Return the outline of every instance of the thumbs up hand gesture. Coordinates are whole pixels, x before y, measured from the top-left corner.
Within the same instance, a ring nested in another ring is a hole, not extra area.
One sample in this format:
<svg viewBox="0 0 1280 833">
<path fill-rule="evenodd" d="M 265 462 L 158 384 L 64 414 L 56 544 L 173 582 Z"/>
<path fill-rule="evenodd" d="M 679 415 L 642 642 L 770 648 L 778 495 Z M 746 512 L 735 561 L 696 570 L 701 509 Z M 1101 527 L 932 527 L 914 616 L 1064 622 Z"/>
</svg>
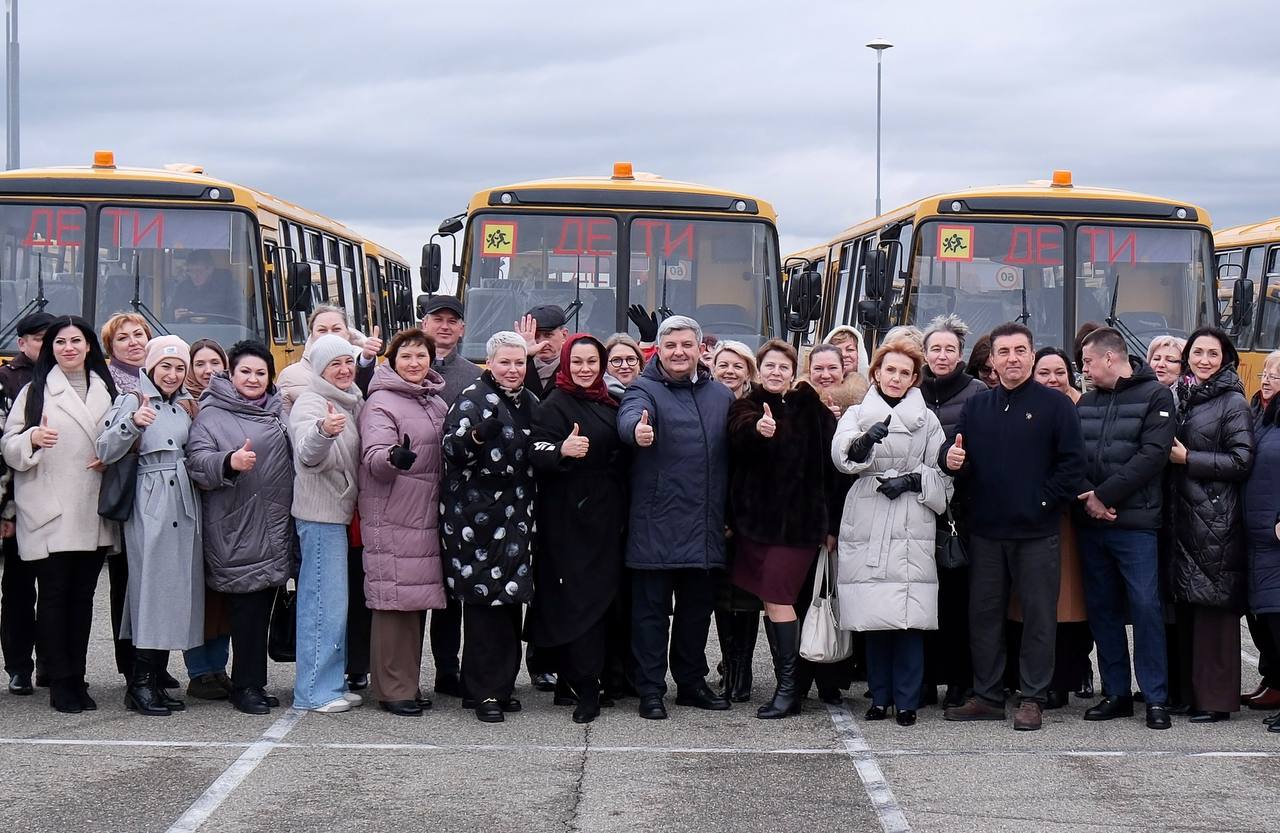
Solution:
<svg viewBox="0 0 1280 833">
<path fill-rule="evenodd" d="M 641 447 L 649 447 L 654 443 L 655 437 L 655 430 L 650 423 L 649 411 L 643 410 L 641 418 L 635 429 L 634 434 L 636 444 Z"/>
<path fill-rule="evenodd" d="M 410 438 L 408 434 L 404 434 L 401 443 L 392 447 L 390 451 L 390 462 L 393 467 L 402 471 L 407 471 L 411 469 L 417 457 L 416 452 L 412 451 Z"/>
<path fill-rule="evenodd" d="M 58 430 L 48 427 L 48 417 L 43 415 L 40 426 L 33 431 L 31 437 L 31 442 L 34 449 L 47 448 L 52 448 L 57 444 L 58 438 Z"/>
<path fill-rule="evenodd" d="M 323 434 L 330 438 L 335 437 L 342 433 L 346 426 L 346 416 L 335 409 L 332 403 L 327 403 L 327 415 L 320 421 L 320 429 Z"/>
<path fill-rule="evenodd" d="M 575 422 L 571 432 L 561 444 L 560 452 L 562 456 L 577 459 L 585 457 L 589 450 L 590 438 L 581 435 L 579 425 Z"/>
<path fill-rule="evenodd" d="M 963 447 L 963 435 L 958 433 L 953 444 L 946 454 L 946 468 L 952 472 L 958 472 L 965 462 L 966 458 L 966 453 Z"/>
<path fill-rule="evenodd" d="M 242 447 L 231 454 L 230 459 L 230 465 L 233 470 L 239 472 L 246 472 L 251 470 L 256 463 L 256 454 L 252 451 L 250 439 L 246 438 Z"/>
<path fill-rule="evenodd" d="M 892 419 L 891 415 L 885 418 L 882 422 L 875 423 L 869 427 L 865 433 L 870 443 L 874 444 L 882 441 L 889 435 L 889 425 Z"/>
<path fill-rule="evenodd" d="M 380 326 L 374 325 L 371 335 L 367 337 L 362 347 L 362 356 L 366 362 L 371 361 L 382 352 L 383 346 L 383 342 L 380 336 Z"/>
<path fill-rule="evenodd" d="M 769 404 L 765 403 L 763 407 L 763 414 L 756 424 L 756 430 L 762 437 L 771 438 L 775 435 L 777 428 L 777 424 L 772 414 Z"/>
<path fill-rule="evenodd" d="M 144 400 L 133 414 L 132 420 L 137 427 L 144 429 L 151 425 L 157 417 L 157 413 L 151 406 L 149 400 Z"/>
</svg>

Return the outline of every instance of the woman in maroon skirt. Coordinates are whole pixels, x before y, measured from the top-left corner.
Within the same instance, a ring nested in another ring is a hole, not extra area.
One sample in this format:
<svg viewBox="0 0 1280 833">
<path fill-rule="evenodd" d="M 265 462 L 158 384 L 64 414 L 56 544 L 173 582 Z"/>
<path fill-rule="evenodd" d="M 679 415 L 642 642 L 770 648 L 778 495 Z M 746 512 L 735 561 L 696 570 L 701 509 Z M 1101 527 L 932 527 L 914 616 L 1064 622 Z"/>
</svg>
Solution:
<svg viewBox="0 0 1280 833">
<path fill-rule="evenodd" d="M 760 384 L 731 406 L 728 420 L 732 459 L 730 491 L 731 525 L 736 549 L 731 578 L 735 585 L 759 597 L 765 605 L 766 627 L 778 683 L 772 700 L 759 708 L 757 717 L 775 720 L 800 711 L 796 675 L 799 652 L 799 628 L 794 605 L 821 543 L 833 548 L 841 517 L 842 492 L 829 452 L 836 425 L 835 417 L 813 388 L 803 382 L 793 388 L 797 364 L 796 349 L 781 340 L 769 340 L 757 354 Z"/>
</svg>

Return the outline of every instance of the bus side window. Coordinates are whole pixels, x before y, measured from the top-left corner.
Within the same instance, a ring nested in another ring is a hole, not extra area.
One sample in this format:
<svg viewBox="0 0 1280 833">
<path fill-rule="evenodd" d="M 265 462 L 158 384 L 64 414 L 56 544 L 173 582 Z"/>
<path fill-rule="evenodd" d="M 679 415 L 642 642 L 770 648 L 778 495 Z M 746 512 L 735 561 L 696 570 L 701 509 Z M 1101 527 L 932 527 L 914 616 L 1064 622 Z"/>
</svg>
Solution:
<svg viewBox="0 0 1280 833">
<path fill-rule="evenodd" d="M 1263 283 L 1265 247 L 1261 246 L 1255 246 L 1248 249 L 1246 254 L 1244 275 L 1253 283 L 1253 296 L 1250 307 L 1252 314 L 1247 321 L 1240 322 L 1233 334 L 1236 338 L 1237 347 L 1247 349 L 1253 346 L 1254 332 L 1254 324 L 1259 314 L 1258 298 Z"/>
<path fill-rule="evenodd" d="M 1218 304 L 1217 314 L 1218 318 L 1218 325 L 1234 335 L 1231 319 L 1231 300 L 1235 283 L 1243 274 L 1244 250 L 1234 250 L 1233 251 L 1221 252 L 1216 255 L 1217 300 Z"/>
<path fill-rule="evenodd" d="M 837 282 L 834 291 L 834 314 L 833 319 L 830 323 L 830 328 L 848 323 L 852 292 L 854 284 L 854 271 L 856 264 L 858 244 L 854 239 L 843 243 L 840 255 L 840 265 Z"/>
<path fill-rule="evenodd" d="M 1280 246 L 1272 246 L 1266 254 L 1265 287 L 1260 290 L 1259 312 L 1260 326 L 1254 348 L 1258 350 L 1274 350 L 1280 348 Z"/>
</svg>

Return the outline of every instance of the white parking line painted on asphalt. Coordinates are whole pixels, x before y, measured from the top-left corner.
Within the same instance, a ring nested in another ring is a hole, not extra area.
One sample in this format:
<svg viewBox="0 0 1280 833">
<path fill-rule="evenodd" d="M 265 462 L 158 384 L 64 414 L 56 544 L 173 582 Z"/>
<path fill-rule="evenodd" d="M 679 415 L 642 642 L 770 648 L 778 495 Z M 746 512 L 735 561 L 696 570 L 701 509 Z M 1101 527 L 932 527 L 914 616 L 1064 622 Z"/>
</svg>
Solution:
<svg viewBox="0 0 1280 833">
<path fill-rule="evenodd" d="M 828 705 L 827 709 L 846 754 L 853 760 L 859 777 L 867 794 L 870 799 L 885 833 L 910 833 L 911 828 L 871 749 L 847 706 L 842 704 L 838 706 Z"/>
<path fill-rule="evenodd" d="M 201 827 L 239 784 L 245 779 L 296 725 L 306 712 L 289 708 L 284 715 L 267 729 L 259 740 L 250 745 L 170 827 L 167 833 L 193 833 Z"/>
</svg>

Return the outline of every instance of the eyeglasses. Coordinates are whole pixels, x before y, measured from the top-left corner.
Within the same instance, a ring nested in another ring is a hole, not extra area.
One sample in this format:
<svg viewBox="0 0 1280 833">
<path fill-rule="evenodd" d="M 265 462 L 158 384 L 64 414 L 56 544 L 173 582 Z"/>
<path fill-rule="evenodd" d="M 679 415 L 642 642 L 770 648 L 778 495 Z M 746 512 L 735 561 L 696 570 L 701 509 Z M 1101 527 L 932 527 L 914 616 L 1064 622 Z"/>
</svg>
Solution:
<svg viewBox="0 0 1280 833">
<path fill-rule="evenodd" d="M 991 376 L 995 375 L 995 369 L 989 366 L 985 366 L 978 371 L 981 376 Z"/>
<path fill-rule="evenodd" d="M 1280 382 L 1280 374 L 1265 372 L 1259 374 L 1259 380 L 1265 382 Z"/>
<path fill-rule="evenodd" d="M 608 360 L 608 364 L 612 367 L 633 367 L 638 366 L 639 362 L 638 358 L 634 357 L 615 357 Z"/>
</svg>

